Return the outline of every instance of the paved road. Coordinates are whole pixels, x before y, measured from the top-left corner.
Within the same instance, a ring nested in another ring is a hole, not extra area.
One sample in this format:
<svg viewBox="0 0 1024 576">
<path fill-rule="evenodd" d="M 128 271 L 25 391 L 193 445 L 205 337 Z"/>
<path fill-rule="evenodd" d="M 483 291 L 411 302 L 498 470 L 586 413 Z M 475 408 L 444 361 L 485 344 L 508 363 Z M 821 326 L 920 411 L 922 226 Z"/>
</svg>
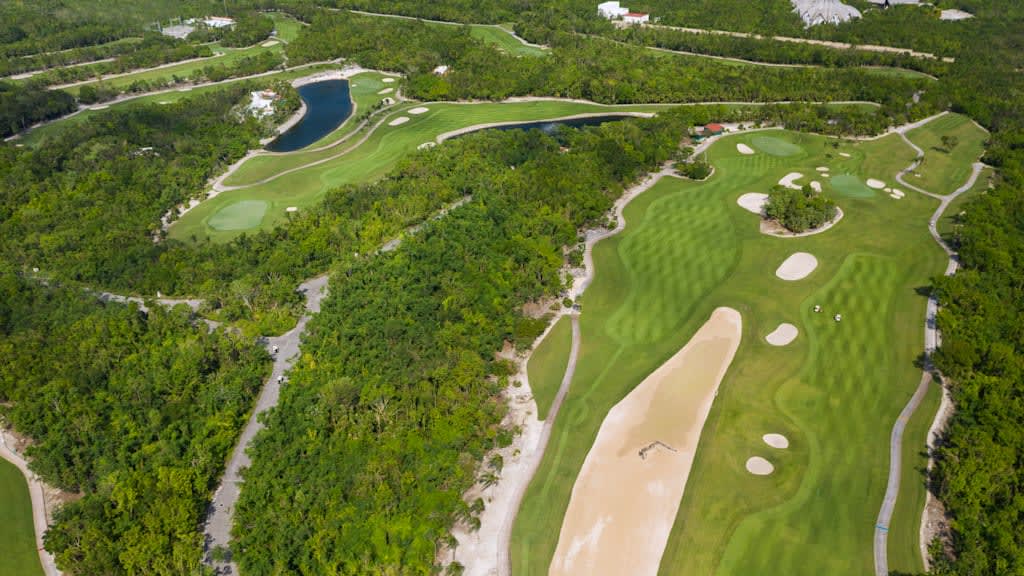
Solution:
<svg viewBox="0 0 1024 576">
<path fill-rule="evenodd" d="M 888 576 L 887 537 L 892 516 L 899 493 L 902 470 L 902 442 L 905 426 L 921 403 L 932 381 L 933 366 L 931 360 L 932 355 L 941 343 L 941 338 L 936 325 L 938 302 L 934 296 L 930 296 L 926 308 L 925 331 L 925 364 L 918 388 L 903 409 L 893 427 L 890 439 L 890 465 L 886 492 L 876 522 L 874 534 L 874 563 L 876 576 Z M 974 186 L 985 164 L 977 162 L 972 165 L 972 173 L 965 184 L 948 196 L 941 196 L 910 185 L 902 180 L 902 176 L 916 168 L 923 158 L 923 151 L 904 135 L 912 126 L 898 131 L 905 141 L 919 153 L 912 165 L 897 174 L 896 180 L 907 187 L 940 200 L 940 204 L 929 221 L 929 231 L 933 238 L 946 253 L 949 258 L 945 275 L 953 275 L 958 268 L 957 254 L 942 239 L 937 230 L 937 223 L 951 202 Z"/>
<path fill-rule="evenodd" d="M 319 312 L 321 299 L 326 295 L 328 276 L 323 274 L 300 285 L 300 291 L 305 293 L 307 311 L 292 330 L 278 337 L 267 338 L 266 344 L 268 351 L 272 351 L 274 346 L 280 348 L 274 358 L 273 369 L 260 394 L 256 404 L 233 452 L 208 510 L 208 518 L 204 527 L 206 556 L 204 561 L 210 565 L 221 575 L 238 575 L 237 567 L 228 556 L 227 561 L 213 562 L 211 553 L 216 546 L 227 550 L 230 542 L 230 533 L 244 469 L 250 465 L 251 461 L 246 451 L 256 434 L 265 427 L 259 420 L 259 415 L 278 404 L 281 384 L 278 379 L 284 376 L 298 358 L 301 339 L 311 315 Z"/>
<path fill-rule="evenodd" d="M 499 533 L 498 558 L 498 568 L 500 576 L 512 576 L 510 553 L 511 535 L 513 526 L 525 492 L 542 460 L 562 403 L 568 391 L 575 372 L 581 338 L 580 339 L 579 316 L 572 313 L 572 344 L 568 363 L 559 389 L 545 418 L 536 450 L 528 466 L 526 476 L 527 480 L 514 487 L 510 508 L 511 513 L 506 516 Z"/>
</svg>

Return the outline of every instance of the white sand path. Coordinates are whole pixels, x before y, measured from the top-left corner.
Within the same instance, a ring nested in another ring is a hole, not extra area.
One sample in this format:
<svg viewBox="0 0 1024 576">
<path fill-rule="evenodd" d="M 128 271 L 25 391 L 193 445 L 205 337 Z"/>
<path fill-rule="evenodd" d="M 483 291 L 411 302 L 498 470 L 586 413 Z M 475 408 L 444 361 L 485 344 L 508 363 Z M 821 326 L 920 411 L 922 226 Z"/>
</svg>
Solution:
<svg viewBox="0 0 1024 576">
<path fill-rule="evenodd" d="M 780 323 L 776 329 L 765 337 L 765 341 L 774 346 L 785 346 L 791 343 L 799 335 L 799 330 L 795 325 L 787 323 Z"/>
<path fill-rule="evenodd" d="M 557 548 L 548 572 L 550 576 L 572 575 L 607 576 L 656 574 L 678 510 L 704 425 L 721 381 L 732 361 L 742 336 L 742 321 L 739 311 L 721 306 L 680 351 L 658 368 L 609 411 L 577 477 L 563 522 Z"/>
<path fill-rule="evenodd" d="M 776 276 L 783 280 L 790 281 L 800 280 L 806 277 L 817 268 L 818 262 L 816 258 L 811 254 L 804 252 L 796 252 L 790 256 L 780 265 L 776 271 Z"/>
<path fill-rule="evenodd" d="M 762 436 L 762 440 L 770 447 L 778 449 L 787 449 L 789 446 L 789 441 L 784 435 L 776 433 L 769 433 Z"/>
<path fill-rule="evenodd" d="M 763 215 L 764 213 L 765 206 L 769 198 L 768 194 L 750 192 L 742 195 L 737 199 L 737 204 L 746 210 L 755 214 Z"/>
<path fill-rule="evenodd" d="M 738 143 L 736 146 L 738 152 L 744 155 L 751 155 L 755 154 L 755 150 L 746 144 L 742 143 Z"/>
<path fill-rule="evenodd" d="M 782 186 L 790 189 L 801 190 L 802 187 L 793 183 L 797 180 L 803 178 L 803 174 L 798 172 L 791 172 L 779 180 L 778 184 Z"/>
<path fill-rule="evenodd" d="M 769 461 L 761 457 L 755 456 L 748 459 L 745 466 L 748 472 L 755 475 L 762 476 L 770 475 L 774 470 L 774 466 Z"/>
</svg>

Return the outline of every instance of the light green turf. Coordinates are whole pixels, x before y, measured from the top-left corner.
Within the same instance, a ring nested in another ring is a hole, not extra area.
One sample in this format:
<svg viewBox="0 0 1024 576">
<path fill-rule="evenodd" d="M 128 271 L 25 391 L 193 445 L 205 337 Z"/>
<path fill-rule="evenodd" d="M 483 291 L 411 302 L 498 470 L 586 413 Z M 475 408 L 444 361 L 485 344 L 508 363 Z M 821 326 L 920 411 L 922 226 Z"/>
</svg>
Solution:
<svg viewBox="0 0 1024 576">
<path fill-rule="evenodd" d="M 756 136 L 752 139 L 751 144 L 755 150 L 775 156 L 784 157 L 799 155 L 803 150 L 800 146 L 777 137 L 771 136 Z"/>
<path fill-rule="evenodd" d="M 243 48 L 231 48 L 223 47 L 218 44 L 213 44 L 209 47 L 215 53 L 222 53 L 221 55 L 167 67 L 135 73 L 104 80 L 91 81 L 64 89 L 76 95 L 83 85 L 96 85 L 100 83 L 105 86 L 120 88 L 126 87 L 137 81 L 169 80 L 173 77 L 186 78 L 196 71 L 208 67 L 231 67 L 243 58 L 251 57 L 267 51 L 279 53 L 283 51 L 283 44 L 279 43 L 269 47 L 263 47 L 259 44 Z"/>
<path fill-rule="evenodd" d="M 21 576 L 42 576 L 43 572 L 36 549 L 30 497 L 27 484 L 21 472 L 12 464 L 0 458 L 0 540 L 2 544 L 0 556 L 0 573 Z"/>
<path fill-rule="evenodd" d="M 797 239 L 778 239 L 759 234 L 757 217 L 737 206 L 736 199 L 745 192 L 766 191 L 788 172 L 814 173 L 821 164 L 866 180 L 887 165 L 894 173 L 915 157 L 912 150 L 896 138 L 838 145 L 822 137 L 774 131 L 770 135 L 803 149 L 796 156 L 740 155 L 734 144 L 752 144 L 761 133 L 725 137 L 707 152 L 716 172 L 706 183 L 667 178 L 625 207 L 626 231 L 594 247 L 595 278 L 582 300 L 580 360 L 570 390 L 554 428 L 546 455 L 527 492 L 513 532 L 512 556 L 515 575 L 546 574 L 576 475 L 608 410 L 689 339 L 716 306 L 732 306 L 743 314 L 743 340 L 709 416 L 661 568 L 662 575 L 725 574 L 863 574 L 871 572 L 873 525 L 884 493 L 888 469 L 888 439 L 893 423 L 918 383 L 920 372 L 913 363 L 923 348 L 924 297 L 915 290 L 944 268 L 944 255 L 927 233 L 927 220 L 937 201 L 914 193 L 899 202 L 881 194 L 871 198 L 843 198 L 825 181 L 825 192 L 844 209 L 845 219 L 825 233 Z M 798 249 L 817 255 L 819 267 L 803 281 L 785 283 L 773 275 L 779 263 Z M 762 339 L 781 322 L 797 324 L 801 335 L 787 347 L 771 347 Z M 771 477 L 754 477 L 743 469 L 747 457 L 767 457 L 776 467 Z M 791 442 L 788 450 L 769 449 L 760 438 L 768 432 L 784 433 Z M 907 446 L 924 444 L 910 432 Z M 837 311 L 845 317 L 839 325 L 829 318 Z M 810 312 L 814 304 L 825 306 L 824 315 Z"/>
<path fill-rule="evenodd" d="M 496 46 L 503 51 L 516 56 L 528 56 L 533 57 L 546 56 L 548 52 L 543 48 L 526 44 L 521 41 L 509 30 L 500 26 L 472 25 L 470 31 L 472 36 L 485 42 Z"/>
<path fill-rule="evenodd" d="M 988 189 L 993 172 L 992 168 L 985 168 L 981 173 L 975 184 L 969 191 L 962 194 L 949 204 L 941 217 L 937 223 L 937 231 L 944 237 L 948 237 L 954 232 L 959 220 L 959 216 L 965 209 L 968 203 L 975 197 Z"/>
<path fill-rule="evenodd" d="M 262 221 L 267 209 L 267 203 L 259 200 L 243 200 L 224 206 L 209 218 L 209 226 L 216 230 L 226 231 L 243 230 L 258 227 Z"/>
<path fill-rule="evenodd" d="M 927 191 L 943 195 L 952 193 L 966 182 L 971 172 L 971 164 L 981 156 L 984 144 L 988 137 L 986 132 L 965 116 L 951 113 L 930 122 L 924 126 L 907 133 L 907 137 L 924 151 L 925 155 L 922 163 L 915 172 L 904 177 L 906 181 Z M 958 144 L 952 151 L 946 152 L 942 147 L 941 137 L 947 135 L 957 138 Z"/>
<path fill-rule="evenodd" d="M 335 148 L 309 153 L 308 160 L 336 157 L 319 164 L 287 174 L 266 183 L 224 192 L 203 202 L 170 227 L 169 237 L 183 240 L 208 238 L 214 241 L 226 241 L 239 235 L 238 231 L 219 231 L 211 229 L 207 223 L 208 218 L 223 207 L 242 199 L 258 199 L 269 202 L 268 213 L 261 224 L 265 230 L 286 221 L 285 206 L 296 206 L 301 210 L 319 202 L 327 190 L 345 184 L 373 181 L 383 176 L 403 157 L 415 151 L 421 143 L 433 141 L 438 135 L 457 129 L 491 122 L 536 120 L 556 118 L 582 113 L 609 113 L 617 111 L 655 111 L 666 107 L 657 105 L 623 106 L 603 106 L 563 101 L 539 101 L 533 102 L 461 104 L 453 103 L 404 104 L 381 119 L 375 119 L 375 128 Z M 291 155 L 273 156 L 277 164 L 271 168 L 260 168 L 270 174 L 278 174 L 280 170 L 295 163 Z M 430 110 L 422 115 L 409 115 L 407 110 L 423 105 Z M 401 116 L 411 118 L 408 122 L 399 126 L 388 126 L 389 121 Z"/>
<path fill-rule="evenodd" d="M 909 69 L 894 67 L 866 66 L 859 68 L 867 73 L 883 76 L 888 76 L 912 79 L 925 79 L 934 81 L 937 80 L 935 77 L 926 73 Z"/>
<path fill-rule="evenodd" d="M 856 198 L 869 198 L 875 196 L 875 191 L 866 185 L 861 179 L 854 175 L 850 174 L 839 174 L 831 178 L 831 184 L 838 194 L 842 196 Z"/>
<path fill-rule="evenodd" d="M 934 382 L 930 387 L 926 396 L 904 430 L 902 469 L 900 492 L 889 528 L 887 550 L 890 571 L 905 574 L 917 574 L 925 572 L 919 547 L 921 517 L 926 498 L 927 434 L 941 401 L 941 390 Z"/>
<path fill-rule="evenodd" d="M 274 22 L 276 33 L 276 38 L 287 42 L 292 42 L 297 38 L 304 25 L 300 22 L 287 14 L 276 12 L 268 14 Z"/>
<path fill-rule="evenodd" d="M 562 316 L 532 354 L 528 366 L 529 383 L 538 408 L 538 418 L 544 420 L 561 384 L 568 362 L 572 340 L 571 320 L 567 317 Z"/>
<path fill-rule="evenodd" d="M 136 98 L 109 105 L 110 109 L 150 104 L 171 103 L 195 95 L 223 89 L 235 82 L 243 81 L 264 82 L 268 83 L 279 80 L 290 80 L 310 75 L 320 71 L 337 69 L 337 65 L 319 65 L 312 67 L 277 73 L 250 80 L 229 80 L 218 84 L 200 87 L 185 91 L 175 90 Z M 104 114 L 106 109 L 93 110 L 89 109 L 78 114 L 32 129 L 16 141 L 29 147 L 36 147 L 50 137 L 58 135 L 65 127 L 72 126 Z"/>
</svg>

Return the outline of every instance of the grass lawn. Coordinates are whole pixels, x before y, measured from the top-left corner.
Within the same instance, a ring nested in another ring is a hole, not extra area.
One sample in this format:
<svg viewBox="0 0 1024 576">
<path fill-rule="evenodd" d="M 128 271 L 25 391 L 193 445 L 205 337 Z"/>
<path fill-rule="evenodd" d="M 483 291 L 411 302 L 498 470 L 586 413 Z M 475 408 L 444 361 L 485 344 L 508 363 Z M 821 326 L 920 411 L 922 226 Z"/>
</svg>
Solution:
<svg viewBox="0 0 1024 576">
<path fill-rule="evenodd" d="M 515 37 L 512 31 L 500 26 L 476 25 L 471 25 L 471 35 L 487 43 L 495 45 L 500 49 L 510 54 L 517 56 L 527 56 L 531 57 L 546 56 L 548 52 L 546 49 L 525 44 Z"/>
<path fill-rule="evenodd" d="M 959 216 L 971 200 L 981 193 L 987 190 L 993 173 L 992 168 L 984 168 L 974 186 L 968 191 L 962 194 L 953 201 L 949 205 L 936 225 L 938 232 L 944 237 L 948 237 L 954 232 L 959 220 Z"/>
<path fill-rule="evenodd" d="M 0 458 L 0 540 L 3 552 L 0 556 L 0 573 L 21 576 L 42 576 L 43 573 L 36 548 L 30 497 L 27 484 L 21 472 L 12 464 Z"/>
<path fill-rule="evenodd" d="M 239 201 L 256 199 L 268 201 L 269 207 L 260 227 L 267 229 L 286 221 L 285 207 L 295 206 L 302 210 L 318 203 L 327 190 L 346 184 L 369 182 L 384 176 L 402 157 L 414 152 L 421 143 L 433 141 L 440 134 L 464 127 L 493 122 L 551 119 L 582 113 L 608 113 L 618 111 L 654 111 L 666 107 L 657 105 L 623 106 L 606 106 L 560 101 L 461 104 L 457 103 L 411 103 L 400 106 L 374 123 L 376 127 L 365 142 L 349 151 L 362 137 L 333 149 L 310 153 L 323 163 L 287 174 L 267 183 L 225 192 L 203 202 L 176 222 L 169 230 L 170 237 L 182 240 L 209 238 L 214 241 L 228 241 L 244 231 L 217 231 L 208 226 L 209 218 L 223 208 Z M 272 156 L 273 165 L 261 167 L 262 173 L 273 175 L 297 162 L 290 155 Z M 408 110 L 420 106 L 430 108 L 426 114 L 408 115 Z M 399 126 L 387 125 L 392 119 L 405 116 L 411 120 Z"/>
<path fill-rule="evenodd" d="M 744 337 L 708 419 L 659 573 L 666 575 L 763 573 L 766 565 L 779 574 L 870 574 L 874 523 L 885 489 L 888 470 L 888 441 L 893 423 L 920 380 L 914 362 L 923 348 L 924 298 L 916 290 L 944 268 L 946 258 L 927 233 L 927 220 L 937 201 L 911 192 L 901 201 L 879 194 L 864 199 L 841 196 L 824 180 L 825 191 L 845 210 L 845 219 L 826 233 L 797 239 L 772 238 L 758 233 L 758 218 L 735 204 L 741 193 L 765 192 L 789 171 L 813 175 L 817 166 L 828 165 L 833 174 L 890 178 L 913 159 L 914 152 L 896 137 L 853 143 L 782 131 L 725 137 L 707 152 L 717 171 L 706 183 L 667 178 L 626 207 L 626 231 L 594 247 L 596 278 L 583 297 L 581 352 L 577 372 L 551 438 L 546 456 L 527 492 L 513 532 L 512 557 L 515 574 L 546 574 L 576 475 L 608 410 L 654 369 L 682 347 L 716 306 L 732 306 L 743 314 Z M 807 251 L 818 257 L 819 267 L 804 280 L 786 283 L 773 275 L 778 264 L 795 251 Z M 743 142 L 757 149 L 754 138 L 771 135 L 801 149 L 792 156 L 740 155 L 734 145 Z M 787 347 L 772 347 L 763 340 L 781 321 L 796 324 L 801 335 Z M 743 467 L 749 456 L 761 456 L 773 462 L 776 471 L 768 477 L 751 476 Z M 777 451 L 764 444 L 760 436 L 772 432 L 787 435 L 791 448 Z M 908 447 L 923 447 L 925 433 L 913 425 L 904 439 Z M 898 508 L 893 526 L 902 526 L 909 512 Z M 844 315 L 842 324 L 830 319 L 835 311 Z M 810 311 L 816 303 L 825 307 L 822 315 Z"/>
<path fill-rule="evenodd" d="M 24 134 L 17 142 L 26 146 L 35 147 L 44 142 L 47 138 L 57 136 L 66 127 L 73 126 L 106 113 L 106 109 L 86 110 L 76 115 L 38 127 Z M 195 88 L 186 91 L 176 90 L 132 99 L 110 105 L 110 109 L 123 107 L 174 102 L 198 94 L 222 89 L 233 82 L 246 81 L 236 79 L 213 85 Z M 306 76 L 325 70 L 336 69 L 336 65 L 327 64 L 303 69 L 277 73 L 248 81 L 269 83 L 278 80 L 289 80 Z"/>
<path fill-rule="evenodd" d="M 533 353 L 528 364 L 528 374 L 531 389 L 538 408 L 538 418 L 542 420 L 546 418 L 547 413 L 561 384 L 569 358 L 572 340 L 571 319 L 563 315 Z"/>
<path fill-rule="evenodd" d="M 295 40 L 298 36 L 303 24 L 289 15 L 277 12 L 268 14 L 274 22 L 276 32 L 276 38 L 288 42 Z"/>
<path fill-rule="evenodd" d="M 928 191 L 943 195 L 952 193 L 966 182 L 971 172 L 971 164 L 981 156 L 988 134 L 965 116 L 950 113 L 908 133 L 907 137 L 925 152 L 924 160 L 914 174 L 905 175 L 905 180 Z M 955 137 L 957 144 L 950 151 L 946 151 L 941 140 L 943 136 Z"/>
</svg>

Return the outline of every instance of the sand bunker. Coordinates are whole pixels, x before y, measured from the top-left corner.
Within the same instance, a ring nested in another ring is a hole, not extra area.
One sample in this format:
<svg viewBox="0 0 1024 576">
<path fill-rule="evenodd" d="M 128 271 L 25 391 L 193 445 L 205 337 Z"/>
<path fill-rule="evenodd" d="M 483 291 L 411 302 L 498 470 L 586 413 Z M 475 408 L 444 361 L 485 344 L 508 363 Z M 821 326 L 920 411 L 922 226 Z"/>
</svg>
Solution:
<svg viewBox="0 0 1024 576">
<path fill-rule="evenodd" d="M 429 111 L 429 108 L 423 107 L 417 107 L 409 110 L 408 112 L 413 115 L 419 115 L 425 113 Z"/>
<path fill-rule="evenodd" d="M 827 172 L 829 171 L 829 167 L 825 166 L 818 166 L 820 167 L 816 167 L 816 171 L 821 172 Z"/>
<path fill-rule="evenodd" d="M 751 155 L 755 153 L 755 152 L 751 147 L 747 145 L 739 142 L 736 146 L 737 150 L 742 154 L 747 155 Z"/>
<path fill-rule="evenodd" d="M 765 340 L 770 344 L 774 346 L 784 346 L 790 344 L 798 335 L 798 330 L 796 326 L 788 323 L 782 323 L 772 332 L 765 337 Z"/>
<path fill-rule="evenodd" d="M 791 172 L 785 176 L 779 181 L 779 185 L 783 186 L 787 188 L 798 190 L 802 189 L 802 187 L 793 183 L 797 180 L 803 178 L 803 174 L 798 172 Z"/>
<path fill-rule="evenodd" d="M 383 78 L 382 81 L 384 83 L 391 83 L 395 82 L 395 79 L 393 78 Z"/>
<path fill-rule="evenodd" d="M 390 127 L 391 126 L 398 126 L 403 124 L 409 121 L 409 118 L 407 117 L 402 116 L 394 119 L 388 123 Z"/>
<path fill-rule="evenodd" d="M 392 93 L 395 89 L 390 87 L 381 90 L 377 92 L 377 94 L 382 95 Z"/>
<path fill-rule="evenodd" d="M 286 212 L 293 213 L 293 212 L 297 212 L 298 208 L 294 206 L 290 206 L 286 208 Z"/>
<path fill-rule="evenodd" d="M 761 193 L 746 193 L 737 198 L 737 204 L 743 208 L 755 214 L 762 215 L 764 210 L 764 207 L 769 197 L 769 195 Z"/>
<path fill-rule="evenodd" d="M 789 441 L 785 436 L 775 433 L 764 434 L 762 438 L 765 443 L 772 448 L 781 449 L 785 449 L 789 447 Z"/>
<path fill-rule="evenodd" d="M 608 413 L 576 480 L 562 526 L 557 547 L 549 569 L 549 576 L 573 575 L 616 576 L 627 574 L 656 574 L 681 500 L 703 426 L 722 379 L 738 348 L 742 333 L 741 315 L 735 310 L 723 307 L 715 309 L 710 318 L 684 347 L 643 381 Z"/>
<path fill-rule="evenodd" d="M 940 20 L 947 21 L 955 21 L 973 18 L 974 16 L 970 13 L 957 9 L 947 9 L 940 12 Z"/>
<path fill-rule="evenodd" d="M 752 474 L 761 476 L 770 475 L 774 470 L 774 466 L 767 460 L 761 457 L 754 456 L 748 459 L 746 463 L 746 470 Z"/>
<path fill-rule="evenodd" d="M 803 252 L 796 252 L 790 256 L 780 265 L 776 271 L 776 276 L 783 280 L 794 281 L 802 279 L 809 275 L 818 265 L 817 259 L 811 254 Z"/>
<path fill-rule="evenodd" d="M 893 188 L 890 192 L 890 196 L 894 198 L 895 199 L 902 199 L 905 195 L 905 193 L 899 189 Z"/>
<path fill-rule="evenodd" d="M 874 178 L 870 178 L 865 181 L 868 187 L 878 190 L 885 188 L 886 186 L 885 182 Z"/>
<path fill-rule="evenodd" d="M 850 154 L 846 152 L 839 152 L 840 157 L 849 158 L 853 157 Z"/>
<path fill-rule="evenodd" d="M 431 148 L 437 145 L 435 144 L 437 143 L 430 141 L 422 143 L 416 147 L 420 150 Z"/>
<path fill-rule="evenodd" d="M 813 181 L 809 183 L 811 188 L 814 192 L 821 193 L 822 191 L 822 186 L 820 182 L 816 181 Z"/>
</svg>

